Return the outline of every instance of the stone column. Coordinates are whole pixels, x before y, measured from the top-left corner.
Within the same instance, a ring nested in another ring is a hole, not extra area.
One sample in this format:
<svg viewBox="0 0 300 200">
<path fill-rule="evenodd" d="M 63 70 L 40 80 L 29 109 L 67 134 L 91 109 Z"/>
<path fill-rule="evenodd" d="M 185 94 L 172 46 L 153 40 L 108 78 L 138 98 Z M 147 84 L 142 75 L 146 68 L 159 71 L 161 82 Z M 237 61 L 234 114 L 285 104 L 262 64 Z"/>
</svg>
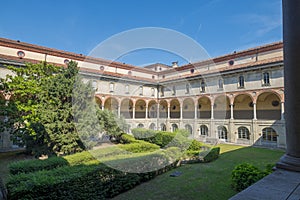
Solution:
<svg viewBox="0 0 300 200">
<path fill-rule="evenodd" d="M 118 106 L 118 117 L 122 116 L 121 115 L 121 101 Z"/>
<path fill-rule="evenodd" d="M 148 104 L 146 104 L 145 118 L 146 119 L 148 119 Z"/>
<path fill-rule="evenodd" d="M 281 102 L 281 120 L 284 120 L 284 102 Z"/>
<path fill-rule="evenodd" d="M 230 111 L 231 115 L 230 119 L 234 119 L 233 114 L 233 104 L 230 104 L 230 109 L 231 113 Z"/>
<path fill-rule="evenodd" d="M 168 110 L 167 117 L 169 121 L 170 118 L 170 106 L 168 106 Z"/>
<path fill-rule="evenodd" d="M 183 116 L 183 105 L 180 105 L 180 119 L 182 122 Z"/>
<path fill-rule="evenodd" d="M 196 121 L 197 117 L 197 105 L 195 105 L 194 112 L 194 118 Z"/>
<path fill-rule="evenodd" d="M 101 110 L 104 110 L 104 101 L 101 105 Z"/>
<path fill-rule="evenodd" d="M 257 120 L 257 112 L 256 114 L 257 110 L 256 107 L 256 103 L 253 103 L 253 120 Z"/>
<path fill-rule="evenodd" d="M 211 108 L 211 119 L 214 119 L 214 105 L 212 103 Z"/>
<path fill-rule="evenodd" d="M 132 117 L 133 115 L 132 119 L 135 119 L 135 105 L 134 104 L 132 109 L 133 111 Z"/>
<path fill-rule="evenodd" d="M 118 105 L 118 117 L 120 117 L 121 113 L 121 105 Z"/>
<path fill-rule="evenodd" d="M 293 171 L 300 171 L 300 103 L 300 81 L 299 83 L 300 77 L 300 25 L 299 27 L 300 21 L 300 1 L 290 0 L 283 0 L 283 30 L 284 52 L 284 74 L 285 96 L 286 108 L 285 116 L 286 122 L 286 138 L 287 146 L 286 153 L 280 160 L 277 164 L 277 168 L 280 168 Z"/>
</svg>

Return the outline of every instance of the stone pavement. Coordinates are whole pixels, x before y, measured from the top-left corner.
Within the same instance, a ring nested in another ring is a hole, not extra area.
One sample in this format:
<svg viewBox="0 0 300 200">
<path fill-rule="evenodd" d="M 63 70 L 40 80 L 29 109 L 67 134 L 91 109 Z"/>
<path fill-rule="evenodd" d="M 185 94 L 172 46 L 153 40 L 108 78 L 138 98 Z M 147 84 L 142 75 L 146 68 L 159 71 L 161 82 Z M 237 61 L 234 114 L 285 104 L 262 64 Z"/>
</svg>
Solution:
<svg viewBox="0 0 300 200">
<path fill-rule="evenodd" d="M 276 171 L 246 189 L 245 190 L 230 198 L 230 200 L 300 200 L 300 172 L 296 172 L 277 169 Z"/>
</svg>

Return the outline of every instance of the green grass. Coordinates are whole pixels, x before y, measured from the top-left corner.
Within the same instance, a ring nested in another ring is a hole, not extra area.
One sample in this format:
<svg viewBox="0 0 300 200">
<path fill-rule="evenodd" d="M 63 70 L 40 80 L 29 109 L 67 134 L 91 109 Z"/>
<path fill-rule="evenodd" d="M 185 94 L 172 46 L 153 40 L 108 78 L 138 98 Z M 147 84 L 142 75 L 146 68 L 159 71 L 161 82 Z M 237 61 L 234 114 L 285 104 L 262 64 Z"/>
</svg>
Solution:
<svg viewBox="0 0 300 200">
<path fill-rule="evenodd" d="M 129 191 L 114 198 L 116 200 L 131 199 L 129 200 L 140 199 L 146 199 L 150 200 L 155 199 L 166 199 L 170 200 L 175 199 L 210 199 L 227 199 L 237 193 L 231 187 L 231 172 L 236 165 L 245 162 L 253 164 L 262 169 L 268 164 L 276 163 L 280 157 L 285 153 L 281 150 L 274 150 L 261 148 L 247 147 L 234 145 L 220 144 L 222 154 L 220 156 L 215 162 L 185 165 L 159 176 L 148 182 L 140 185 Z M 180 177 L 170 177 L 170 174 L 175 171 L 179 171 L 183 173 Z"/>
</svg>

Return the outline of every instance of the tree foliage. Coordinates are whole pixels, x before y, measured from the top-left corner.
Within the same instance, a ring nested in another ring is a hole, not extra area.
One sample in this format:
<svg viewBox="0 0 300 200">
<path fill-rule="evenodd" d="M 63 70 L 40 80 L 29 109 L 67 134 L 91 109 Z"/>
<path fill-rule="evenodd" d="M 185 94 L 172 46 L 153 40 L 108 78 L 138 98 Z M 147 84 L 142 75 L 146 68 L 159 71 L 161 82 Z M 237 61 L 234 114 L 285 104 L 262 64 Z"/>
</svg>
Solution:
<svg viewBox="0 0 300 200">
<path fill-rule="evenodd" d="M 1 131 L 9 130 L 14 140 L 20 145 L 26 146 L 27 151 L 36 155 L 56 153 L 57 154 L 69 154 L 81 151 L 86 148 L 91 148 L 99 142 L 99 137 L 104 134 L 110 136 L 118 141 L 124 130 L 129 129 L 123 118 L 117 118 L 115 114 L 107 110 L 101 111 L 94 101 L 94 92 L 90 83 L 83 83 L 82 78 L 78 75 L 79 69 L 76 62 L 71 61 L 66 68 L 58 67 L 44 62 L 37 64 L 27 64 L 23 67 L 8 67 L 15 75 L 7 75 L 5 79 L 0 79 L 0 90 L 7 94 L 12 94 L 10 101 L 0 100 L 0 116 L 6 116 L 6 120 L 0 120 Z"/>
</svg>

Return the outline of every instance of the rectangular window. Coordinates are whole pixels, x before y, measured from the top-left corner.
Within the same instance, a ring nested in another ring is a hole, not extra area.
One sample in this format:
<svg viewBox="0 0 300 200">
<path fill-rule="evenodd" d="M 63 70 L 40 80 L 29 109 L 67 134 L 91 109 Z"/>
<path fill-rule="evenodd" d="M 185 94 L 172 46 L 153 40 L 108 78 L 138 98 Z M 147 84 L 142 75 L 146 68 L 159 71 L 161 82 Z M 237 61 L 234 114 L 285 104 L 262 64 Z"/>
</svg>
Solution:
<svg viewBox="0 0 300 200">
<path fill-rule="evenodd" d="M 219 79 L 218 84 L 218 88 L 219 90 L 223 90 L 224 84 L 223 79 Z"/>
<path fill-rule="evenodd" d="M 172 95 L 176 95 L 176 86 L 173 86 L 172 91 Z"/>
<path fill-rule="evenodd" d="M 238 88 L 244 88 L 244 76 L 239 76 Z"/>
<path fill-rule="evenodd" d="M 155 96 L 155 89 L 153 88 L 151 88 L 151 96 Z"/>
<path fill-rule="evenodd" d="M 125 93 L 128 94 L 129 94 L 129 85 L 127 85 L 129 84 L 125 85 Z"/>
<path fill-rule="evenodd" d="M 93 90 L 97 91 L 98 87 L 97 86 L 97 81 L 95 80 L 93 81 L 92 82 L 92 86 Z"/>
<path fill-rule="evenodd" d="M 139 95 L 143 95 L 143 86 L 140 86 L 139 89 Z"/>
<path fill-rule="evenodd" d="M 200 92 L 204 93 L 205 91 L 206 84 L 205 83 L 203 79 L 201 82 L 200 88 L 201 86 Z"/>
<path fill-rule="evenodd" d="M 270 76 L 269 72 L 264 72 L 263 75 L 263 86 L 270 86 Z"/>
<path fill-rule="evenodd" d="M 160 90 L 161 88 L 160 94 L 162 98 L 164 95 L 164 86 L 161 86 Z"/>
<path fill-rule="evenodd" d="M 190 92 L 190 85 L 188 84 L 186 84 L 186 94 L 189 94 Z"/>
<path fill-rule="evenodd" d="M 109 87 L 110 91 L 110 92 L 114 92 L 114 83 L 110 83 L 110 89 Z"/>
</svg>

